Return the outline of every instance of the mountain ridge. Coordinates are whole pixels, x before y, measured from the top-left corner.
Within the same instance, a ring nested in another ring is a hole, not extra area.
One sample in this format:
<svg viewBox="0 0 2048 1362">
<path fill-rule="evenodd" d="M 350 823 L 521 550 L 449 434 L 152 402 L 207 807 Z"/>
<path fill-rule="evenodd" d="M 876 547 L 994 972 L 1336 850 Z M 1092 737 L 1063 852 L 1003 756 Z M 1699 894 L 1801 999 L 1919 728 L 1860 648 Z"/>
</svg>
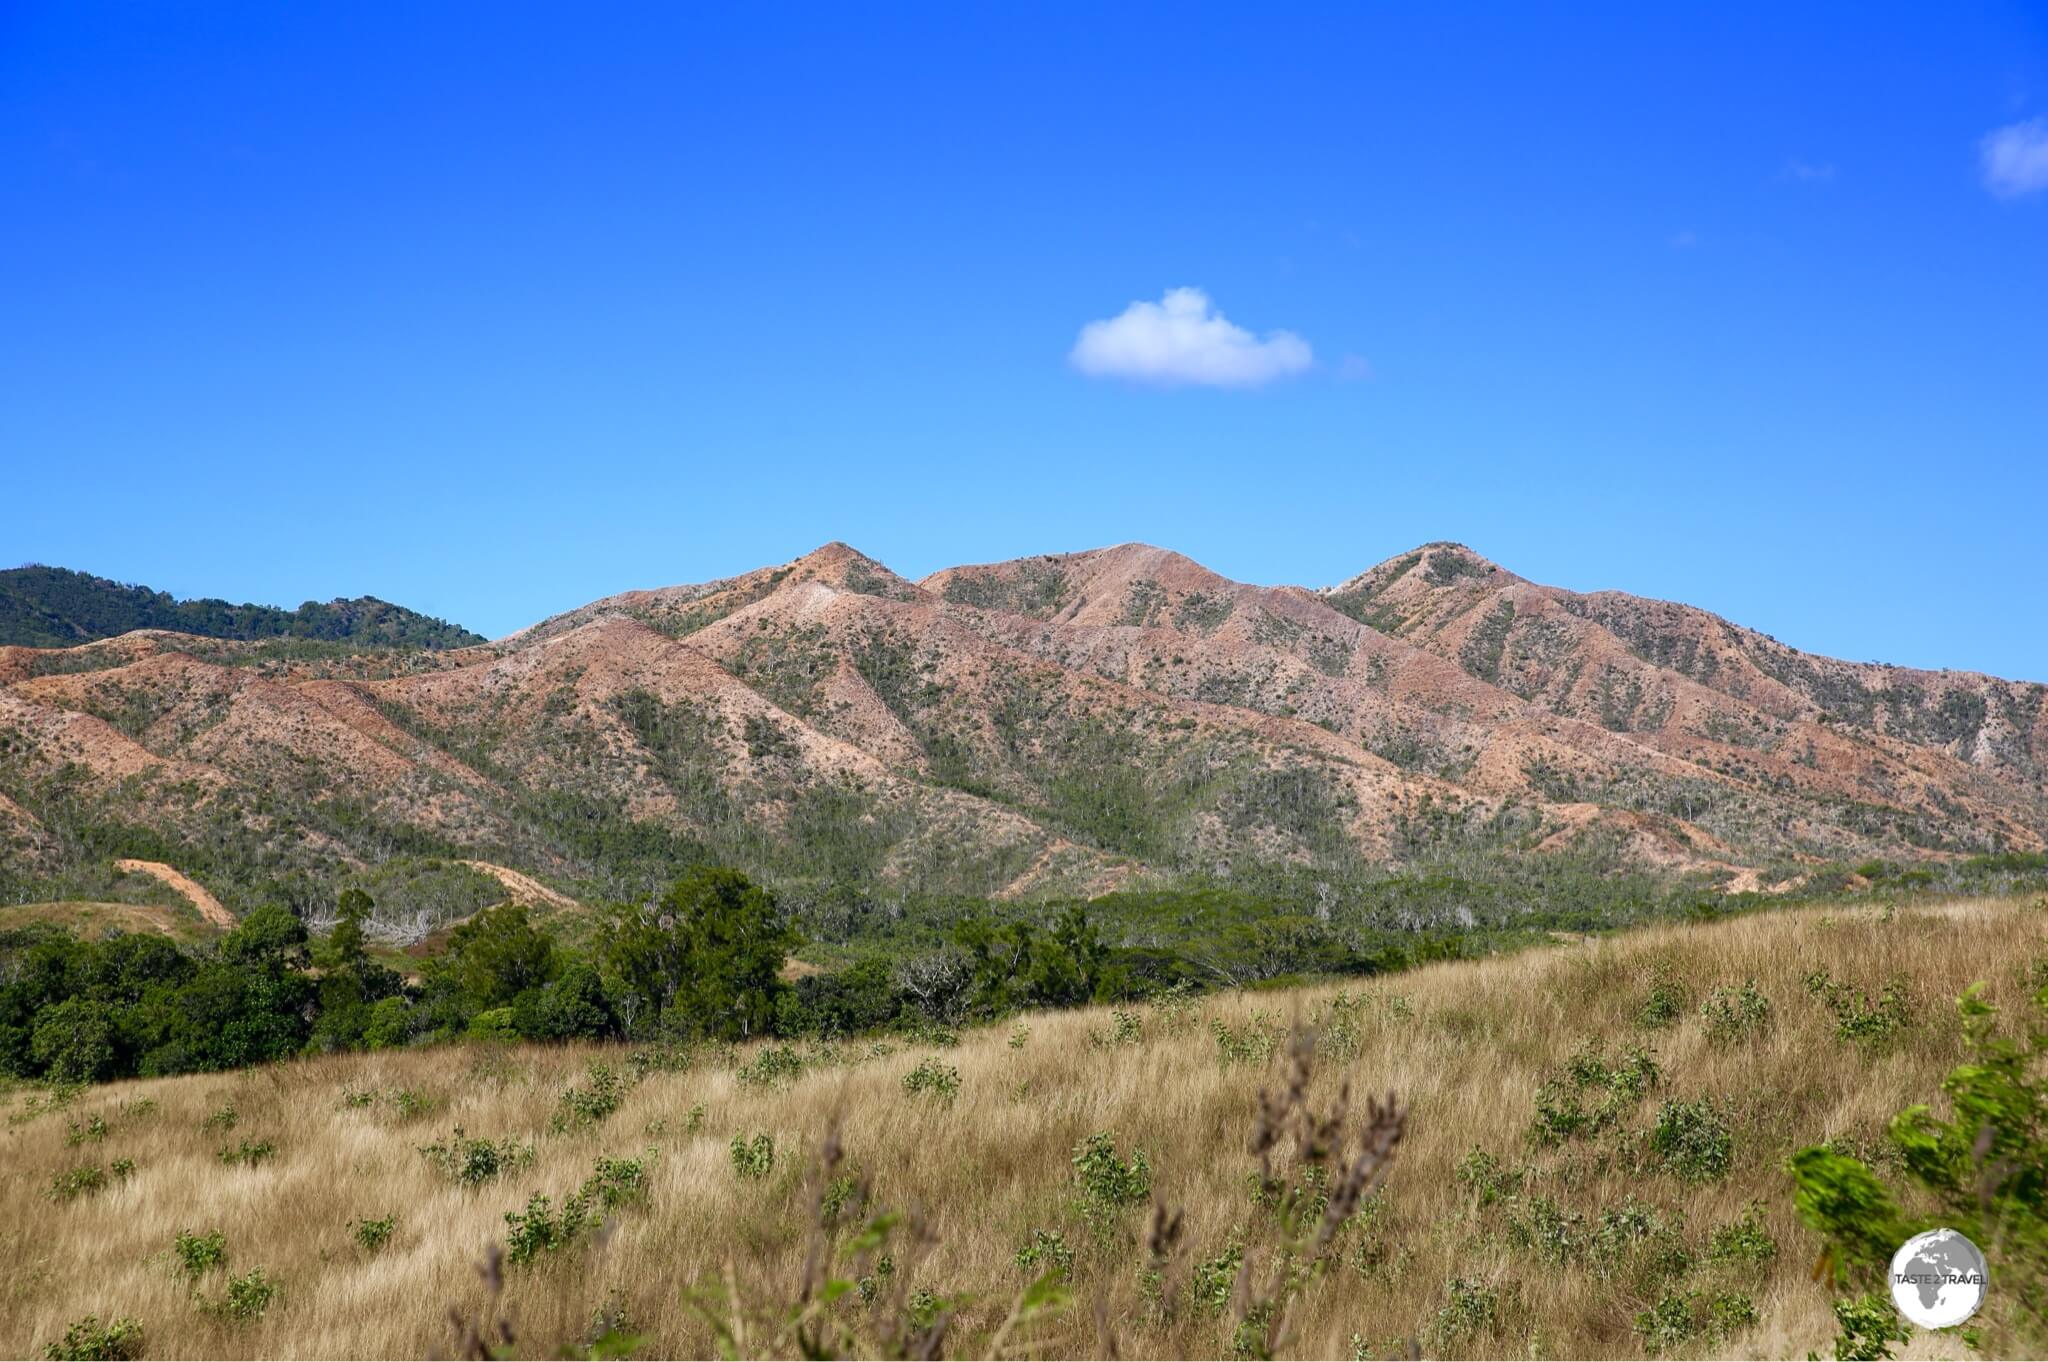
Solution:
<svg viewBox="0 0 2048 1362">
<path fill-rule="evenodd" d="M 236 605 L 219 598 L 176 599 L 166 593 L 73 570 L 33 564 L 0 571 L 0 646 L 64 647 L 114 638 L 139 629 L 163 629 L 205 637 L 249 641 L 262 638 L 286 638 L 376 646 L 442 648 L 481 644 L 484 638 L 448 623 L 370 596 L 304 603 L 295 610 L 252 604 Z"/>
<path fill-rule="evenodd" d="M 801 895 L 1056 897 L 1172 883 L 1296 885 L 1294 892 L 1337 892 L 1392 867 L 1560 857 L 1740 890 L 1788 882 L 1827 862 L 1940 859 L 2042 847 L 2048 839 L 2048 686 L 1821 659 L 1687 605 L 1541 586 L 1446 540 L 1386 560 L 1328 589 L 1234 582 L 1173 551 L 1140 543 L 941 569 L 914 583 L 843 542 L 727 579 L 609 595 L 486 645 L 305 659 L 263 644 L 144 632 L 64 650 L 0 648 L 0 818 L 24 883 L 84 872 L 111 851 L 179 866 L 227 897 L 318 896 L 313 885 L 395 855 L 482 859 L 578 888 L 577 898 L 633 891 L 682 858 L 726 859 Z"/>
</svg>

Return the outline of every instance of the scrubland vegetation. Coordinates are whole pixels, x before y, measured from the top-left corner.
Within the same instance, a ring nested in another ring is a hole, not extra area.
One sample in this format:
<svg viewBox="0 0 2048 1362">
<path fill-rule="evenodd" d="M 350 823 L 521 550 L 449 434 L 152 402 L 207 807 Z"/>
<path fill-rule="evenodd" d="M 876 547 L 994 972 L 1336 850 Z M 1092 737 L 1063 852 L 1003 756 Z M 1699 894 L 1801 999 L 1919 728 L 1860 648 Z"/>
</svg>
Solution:
<svg viewBox="0 0 2048 1362">
<path fill-rule="evenodd" d="M 0 1189 L 0 1351 L 58 1356 L 407 1356 L 497 1348 L 527 1355 L 807 1354 L 1502 1356 L 2027 1354 L 2042 1348 L 2044 1120 L 2038 1070 L 2048 904 L 1991 900 L 1803 909 L 1557 942 L 1507 957 L 1434 963 L 1346 985 L 1200 995 L 1174 988 L 1144 1001 L 841 1039 L 442 1046 L 335 1054 L 217 1074 L 14 1091 Z M 1965 1229 L 1989 1255 L 1992 1287 L 1974 1333 L 1895 1340 L 1872 1266 L 1907 1229 L 1938 1221 Z"/>
</svg>

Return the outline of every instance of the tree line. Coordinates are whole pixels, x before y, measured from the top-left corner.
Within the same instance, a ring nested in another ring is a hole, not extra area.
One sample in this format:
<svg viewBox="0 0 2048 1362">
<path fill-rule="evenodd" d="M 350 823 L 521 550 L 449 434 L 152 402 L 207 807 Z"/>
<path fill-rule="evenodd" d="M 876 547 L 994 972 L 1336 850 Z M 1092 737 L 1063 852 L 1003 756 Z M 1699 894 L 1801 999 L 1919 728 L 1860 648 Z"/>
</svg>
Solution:
<svg viewBox="0 0 2048 1362">
<path fill-rule="evenodd" d="M 230 1069 L 305 1054 L 482 1039 L 540 1041 L 599 1039 L 732 1042 L 767 1036 L 831 1038 L 901 1026 L 952 1025 L 1022 1009 L 1137 996 L 1190 971 L 1160 971 L 1156 955 L 1108 943 L 1084 905 L 1068 905 L 1048 925 L 967 917 L 956 925 L 949 941 L 898 963 L 866 957 L 832 971 L 789 980 L 784 965 L 801 939 L 771 893 L 734 869 L 700 866 L 649 900 L 602 909 L 585 945 L 570 945 L 516 903 L 490 908 L 459 925 L 413 980 L 373 956 L 365 930 L 375 903 L 359 888 L 343 892 L 332 932 L 316 941 L 291 910 L 259 906 L 216 943 L 188 948 L 147 932 L 86 941 L 47 925 L 0 934 L 0 1071 L 19 1078 L 74 1082 Z"/>
</svg>

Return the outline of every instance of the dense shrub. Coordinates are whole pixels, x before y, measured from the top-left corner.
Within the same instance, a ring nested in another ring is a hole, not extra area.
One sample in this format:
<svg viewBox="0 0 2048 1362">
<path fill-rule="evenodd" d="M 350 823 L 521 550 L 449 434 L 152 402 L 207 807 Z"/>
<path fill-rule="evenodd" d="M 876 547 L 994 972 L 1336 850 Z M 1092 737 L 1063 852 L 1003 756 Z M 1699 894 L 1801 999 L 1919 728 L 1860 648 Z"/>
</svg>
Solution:
<svg viewBox="0 0 2048 1362">
<path fill-rule="evenodd" d="M 244 1322 L 260 1319 L 282 1294 L 282 1287 L 259 1267 L 241 1275 L 228 1277 L 222 1297 L 209 1306 L 214 1312 L 232 1320 Z"/>
<path fill-rule="evenodd" d="M 1836 1018 L 1836 1034 L 1840 1039 L 1873 1048 L 1887 1044 L 1911 1022 L 1911 1001 L 1902 975 L 1886 980 L 1876 1000 L 1872 1000 L 1865 991 L 1836 980 L 1824 969 L 1806 976 L 1805 986 Z"/>
<path fill-rule="evenodd" d="M 375 1253 L 381 1251 L 390 1241 L 395 1231 L 396 1219 L 392 1215 L 376 1219 L 362 1218 L 351 1221 L 349 1226 L 351 1239 L 366 1252 Z"/>
<path fill-rule="evenodd" d="M 775 1045 L 762 1048 L 751 1061 L 734 1070 L 735 1076 L 744 1086 L 772 1087 L 793 1081 L 803 1073 L 805 1066 L 802 1056 L 792 1047 L 787 1045 Z"/>
<path fill-rule="evenodd" d="M 1733 1161 L 1733 1137 L 1725 1118 L 1707 1099 L 1665 1102 L 1659 1111 L 1647 1145 L 1667 1170 L 1686 1180 L 1696 1182 L 1713 1181 L 1726 1175 Z"/>
<path fill-rule="evenodd" d="M 588 1065 L 586 1083 L 582 1086 L 571 1086 L 561 1093 L 549 1127 L 556 1133 L 588 1128 L 605 1120 L 615 1113 L 624 1099 L 625 1083 L 616 1069 L 601 1060 Z"/>
<path fill-rule="evenodd" d="M 944 1103 L 950 1103 L 958 1095 L 961 1084 L 961 1074 L 956 1066 L 945 1064 L 933 1057 L 928 1057 L 903 1076 L 902 1085 L 905 1092 L 913 1096 L 928 1095 Z"/>
<path fill-rule="evenodd" d="M 1074 1252 L 1059 1232 L 1035 1229 L 1030 1241 L 1014 1255 L 1014 1262 L 1018 1268 L 1029 1276 L 1037 1277 L 1049 1272 L 1055 1275 L 1057 1279 L 1064 1280 L 1071 1276 L 1074 1264 Z"/>
<path fill-rule="evenodd" d="M 232 1166 L 254 1167 L 271 1159 L 276 1153 L 275 1143 L 268 1140 L 252 1141 L 245 1139 L 233 1146 L 223 1146 L 217 1153 L 220 1163 Z"/>
<path fill-rule="evenodd" d="M 468 1136 L 458 1125 L 448 1140 L 420 1147 L 420 1153 L 455 1181 L 466 1187 L 475 1187 L 530 1163 L 534 1155 L 533 1147 L 509 1137 L 498 1140 Z"/>
<path fill-rule="evenodd" d="M 53 1362 L 123 1362 L 142 1356 L 143 1330 L 133 1317 L 119 1317 L 102 1326 L 96 1315 L 88 1315 L 69 1325 L 61 1340 L 46 1345 L 43 1356 Z"/>
<path fill-rule="evenodd" d="M 736 1134 L 730 1144 L 730 1157 L 736 1175 L 742 1179 L 757 1180 L 766 1178 L 774 1167 L 775 1149 L 772 1137 L 765 1133 L 758 1133 L 750 1140 Z"/>
<path fill-rule="evenodd" d="M 173 1244 L 173 1255 L 182 1273 L 189 1278 L 196 1280 L 215 1268 L 224 1265 L 227 1259 L 224 1231 L 217 1229 L 202 1235 L 189 1230 L 178 1233 Z"/>
<path fill-rule="evenodd" d="M 1769 1028 L 1771 1013 L 1770 1002 L 1758 989 L 1754 978 L 1737 987 L 1719 986 L 1714 989 L 1702 1005 L 1701 1014 L 1706 1034 L 1711 1042 L 1724 1046 L 1754 1036 Z"/>
<path fill-rule="evenodd" d="M 1143 1149 L 1133 1150 L 1128 1159 L 1118 1156 L 1114 1134 L 1104 1131 L 1089 1136 L 1077 1145 L 1072 1159 L 1081 1214 L 1099 1234 L 1105 1234 L 1125 1209 L 1144 1203 L 1150 1194 L 1152 1179 L 1150 1163 Z"/>
</svg>

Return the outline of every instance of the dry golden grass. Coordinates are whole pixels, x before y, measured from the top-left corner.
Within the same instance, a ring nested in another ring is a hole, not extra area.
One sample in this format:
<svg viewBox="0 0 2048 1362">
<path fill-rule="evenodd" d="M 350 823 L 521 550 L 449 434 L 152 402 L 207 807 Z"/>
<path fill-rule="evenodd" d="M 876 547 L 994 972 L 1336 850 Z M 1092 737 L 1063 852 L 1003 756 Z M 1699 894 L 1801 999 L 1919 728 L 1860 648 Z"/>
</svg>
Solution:
<svg viewBox="0 0 2048 1362">
<path fill-rule="evenodd" d="M 1048 1354 L 1154 1356 L 1214 1356 L 1229 1350 L 1232 1322 L 1186 1307 L 1162 1324 L 1134 1289 L 1141 1248 L 1095 1249 L 1072 1208 L 1074 1145 L 1100 1129 L 1150 1154 L 1156 1197 L 1186 1211 L 1185 1254 L 1168 1273 L 1171 1288 L 1258 1216 L 1245 1188 L 1257 1092 L 1275 1070 L 1222 1066 L 1205 1018 L 1306 1017 L 1337 989 L 1196 999 L 1197 1024 L 1168 1035 L 1164 1017 L 1148 1011 L 1142 1044 L 1101 1050 L 1087 1036 L 1110 1028 L 1106 1009 L 1032 1017 L 1021 1049 L 1006 1026 L 968 1033 L 942 1056 L 963 1078 L 954 1104 L 906 1095 L 900 1079 L 931 1050 L 910 1045 L 764 1091 L 715 1066 L 646 1076 L 607 1121 L 577 1134 L 548 1132 L 558 1096 L 595 1057 L 623 1061 L 623 1050 L 454 1048 L 303 1061 L 240 1074 L 120 1083 L 87 1092 L 66 1111 L 19 1119 L 30 1093 L 12 1099 L 0 1198 L 0 1353 L 36 1353 L 84 1314 L 137 1317 L 149 1356 L 403 1357 L 453 1350 L 449 1307 L 474 1312 L 484 1297 L 476 1265 L 530 1191 L 573 1191 L 598 1157 L 658 1148 L 648 1202 L 622 1212 L 609 1235 L 507 1273 L 503 1301 L 527 1351 L 544 1355 L 584 1337 L 608 1297 L 623 1305 L 649 1356 L 704 1354 L 713 1342 L 685 1290 L 728 1270 L 751 1299 L 791 1302 L 811 1237 L 816 1149 L 836 1119 L 850 1166 L 872 1180 L 878 1202 L 919 1213 L 936 1241 L 911 1284 L 975 1297 L 951 1323 L 949 1352 L 983 1352 L 1025 1278 L 1011 1259 L 1037 1228 L 1062 1230 L 1079 1255 L 1071 1310 L 1038 1336 Z M 1961 1052 L 1951 1000 L 1975 979 L 2010 1006 L 2029 961 L 2048 953 L 2048 913 L 2018 902 L 1968 902 L 1900 910 L 1805 910 L 1650 930 L 1486 962 L 1444 964 L 1350 988 L 1374 997 L 1356 1059 L 1318 1066 L 1318 1102 L 1347 1077 L 1359 1092 L 1399 1091 L 1412 1113 L 1384 1192 L 1388 1261 L 1366 1274 L 1343 1262 L 1306 1288 L 1285 1350 L 1298 1355 L 1348 1356 L 1354 1330 L 1381 1356 L 1429 1332 L 1453 1276 L 1502 1290 L 1498 1329 L 1438 1345 L 1478 1355 L 1623 1357 L 1643 1351 L 1630 1322 L 1650 1301 L 1580 1268 L 1551 1268 L 1515 1245 L 1454 1177 L 1475 1145 L 1544 1171 L 1536 1185 L 1594 1216 L 1633 1197 L 1682 1214 L 1691 1246 L 1757 1200 L 1782 1251 L 1760 1270 L 1700 1266 L 1686 1285 L 1751 1294 L 1762 1318 L 1726 1342 L 1687 1347 L 1736 1355 L 1801 1355 L 1832 1340 L 1829 1294 L 1806 1275 L 1817 1245 L 1792 1217 L 1783 1160 L 1796 1147 L 1829 1137 L 1874 1138 L 1902 1105 L 1931 1098 Z M 1536 1087 L 1590 1038 L 1653 1044 L 1666 1081 L 1625 1119 L 1641 1130 L 1664 1097 L 1710 1096 L 1733 1111 L 1733 1171 L 1706 1186 L 1598 1164 L 1587 1145 L 1538 1155 L 1526 1141 Z M 258 1321 L 231 1324 L 197 1309 L 167 1253 L 178 1231 L 224 1229 L 234 1271 L 260 1266 L 283 1285 L 283 1300 Z M 1890 1049 L 1870 1055 L 1842 1041 L 1801 977 L 1819 967 L 1873 991 L 1893 973 L 1910 978 L 1917 1020 Z M 456 1186 L 417 1151 L 456 1127 L 533 1142 L 533 1164 L 472 1191 Z M 1708 988 L 1751 978 L 1773 1000 L 1776 1025 L 1755 1044 L 1713 1048 L 1697 1011 Z M 132 1177 L 62 1205 L 47 1194 L 67 1166 L 133 1158 Z M 1690 990 L 1677 1025 L 1647 1034 L 1634 1021 L 1658 969 Z M 764 1182 L 735 1178 L 727 1142 L 759 1131 L 775 1139 L 777 1168 Z M 242 1138 L 275 1141 L 277 1157 L 256 1168 L 225 1168 L 215 1151 Z M 406 1117 L 387 1099 L 347 1109 L 343 1089 L 411 1090 L 433 1110 Z M 350 1241 L 350 1220 L 396 1216 L 391 1245 L 372 1256 Z M 99 1113 L 112 1128 L 104 1143 L 66 1147 L 67 1124 Z M 240 1118 L 231 1134 L 203 1128 L 209 1113 L 231 1104 Z M 1922 1335 L 1907 1356 L 1957 1346 Z M 684 1130 L 694 1104 L 706 1111 L 702 1133 Z"/>
<path fill-rule="evenodd" d="M 217 929 L 189 906 L 175 908 L 135 903 L 70 900 L 0 906 L 0 931 L 11 931 L 42 924 L 58 925 L 80 937 L 104 937 L 119 932 L 157 932 L 183 942 L 195 942 L 219 935 Z"/>
</svg>

